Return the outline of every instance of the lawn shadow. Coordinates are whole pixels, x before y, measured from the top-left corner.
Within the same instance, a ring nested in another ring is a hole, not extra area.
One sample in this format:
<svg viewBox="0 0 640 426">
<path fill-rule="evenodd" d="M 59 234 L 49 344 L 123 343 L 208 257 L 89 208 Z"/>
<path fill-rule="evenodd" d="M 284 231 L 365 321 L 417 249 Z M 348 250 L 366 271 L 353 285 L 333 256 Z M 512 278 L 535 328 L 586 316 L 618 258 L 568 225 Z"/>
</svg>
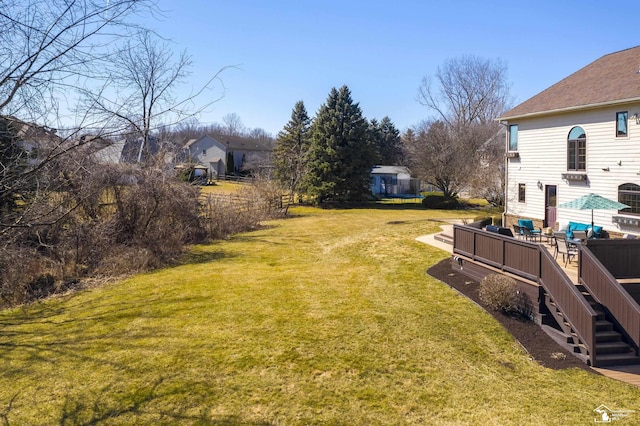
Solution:
<svg viewBox="0 0 640 426">
<path fill-rule="evenodd" d="M 212 390 L 217 388 L 215 383 L 197 382 L 187 382 L 176 379 L 167 379 L 159 376 L 152 384 L 131 389 L 124 392 L 119 388 L 119 383 L 109 384 L 96 393 L 66 396 L 58 424 L 100 424 L 106 421 L 115 420 L 122 416 L 123 420 L 129 421 L 139 416 L 149 416 L 156 417 L 154 421 L 164 424 L 187 424 L 220 425 L 240 425 L 270 426 L 274 423 L 259 421 L 250 422 L 237 415 L 210 415 L 211 407 L 207 404 L 201 404 L 195 413 L 191 404 L 176 403 L 194 398 L 201 401 L 206 401 Z M 162 405 L 160 410 L 155 405 Z M 140 422 L 148 421 L 140 418 Z"/>
<path fill-rule="evenodd" d="M 221 250 L 213 251 L 202 251 L 194 252 L 193 250 L 184 254 L 173 264 L 169 267 L 181 266 L 194 264 L 205 264 L 210 262 L 233 258 L 238 256 L 235 254 L 231 254 Z"/>
</svg>

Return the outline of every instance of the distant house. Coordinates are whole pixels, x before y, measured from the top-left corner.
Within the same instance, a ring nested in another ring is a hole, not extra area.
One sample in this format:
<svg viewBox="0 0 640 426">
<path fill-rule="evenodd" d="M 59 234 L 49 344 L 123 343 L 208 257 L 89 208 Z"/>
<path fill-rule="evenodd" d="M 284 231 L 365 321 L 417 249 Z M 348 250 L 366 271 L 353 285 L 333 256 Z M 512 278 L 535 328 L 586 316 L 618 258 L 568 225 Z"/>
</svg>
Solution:
<svg viewBox="0 0 640 426">
<path fill-rule="evenodd" d="M 402 166 L 397 166 L 375 165 L 371 171 L 371 192 L 375 195 L 413 194 L 419 193 L 419 185 L 417 179 L 412 179 L 410 170 L 406 167 Z"/>
<path fill-rule="evenodd" d="M 162 145 L 158 138 L 151 136 L 146 146 L 142 142 L 143 138 L 126 138 L 113 142 L 96 137 L 91 141 L 95 158 L 100 162 L 113 164 L 128 163 L 143 163 L 147 161 L 147 157 L 152 157 L 159 153 Z"/>
<path fill-rule="evenodd" d="M 505 218 L 507 227 L 521 218 L 532 219 L 537 226 L 557 227 L 569 221 L 591 223 L 591 211 L 559 208 L 561 204 L 592 192 L 631 206 L 622 210 L 597 210 L 593 212 L 595 224 L 617 233 L 640 234 L 640 46 L 605 55 L 507 112 L 499 118 L 506 127 L 507 167 L 505 206 Z"/>
<path fill-rule="evenodd" d="M 99 162 L 105 164 L 119 164 L 121 161 L 123 149 L 124 149 L 125 141 L 124 139 L 113 143 L 109 143 L 97 145 L 94 154 L 95 159 Z"/>
<path fill-rule="evenodd" d="M 58 149 L 63 150 L 63 143 L 65 147 L 70 144 L 66 142 L 56 134 L 57 130 L 45 126 L 41 126 L 34 123 L 28 123 L 11 116 L 5 116 L 4 118 L 11 127 L 20 141 L 22 147 L 28 156 L 27 161 L 29 165 L 35 165 L 39 163 L 41 159 L 54 152 Z"/>
<path fill-rule="evenodd" d="M 127 138 L 123 141 L 119 141 L 118 145 L 122 144 L 123 146 L 120 162 L 125 163 L 137 163 L 146 162 L 148 158 L 146 157 L 154 157 L 160 150 L 160 142 L 158 138 L 151 135 L 148 139 L 146 146 L 143 143 L 143 138 Z"/>
<path fill-rule="evenodd" d="M 183 148 L 185 159 L 207 167 L 210 178 L 215 179 L 223 179 L 228 174 L 239 174 L 247 168 L 268 162 L 272 148 L 264 142 L 238 136 L 210 135 L 205 135 L 197 139 L 192 139 L 186 142 Z"/>
</svg>

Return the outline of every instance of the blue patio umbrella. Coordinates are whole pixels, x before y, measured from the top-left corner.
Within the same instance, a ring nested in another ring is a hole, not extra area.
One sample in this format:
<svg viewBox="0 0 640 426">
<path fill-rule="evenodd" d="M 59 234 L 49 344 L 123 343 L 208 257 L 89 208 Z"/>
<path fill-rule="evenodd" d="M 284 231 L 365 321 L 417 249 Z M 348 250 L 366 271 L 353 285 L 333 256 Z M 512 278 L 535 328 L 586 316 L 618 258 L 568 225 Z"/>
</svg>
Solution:
<svg viewBox="0 0 640 426">
<path fill-rule="evenodd" d="M 590 193 L 581 197 L 571 201 L 563 203 L 558 206 L 560 208 L 566 208 L 582 210 L 591 210 L 591 214 L 592 218 L 591 223 L 592 229 L 594 225 L 593 214 L 593 210 L 618 210 L 631 207 L 627 205 L 601 196 L 593 193 Z"/>
</svg>

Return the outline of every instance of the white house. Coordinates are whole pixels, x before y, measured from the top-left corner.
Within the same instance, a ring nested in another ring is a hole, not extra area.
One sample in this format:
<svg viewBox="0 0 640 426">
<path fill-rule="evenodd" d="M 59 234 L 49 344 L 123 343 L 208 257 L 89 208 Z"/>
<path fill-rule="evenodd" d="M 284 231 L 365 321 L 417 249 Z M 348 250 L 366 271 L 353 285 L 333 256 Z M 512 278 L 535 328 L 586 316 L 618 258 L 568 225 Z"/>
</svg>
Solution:
<svg viewBox="0 0 640 426">
<path fill-rule="evenodd" d="M 536 226 L 556 227 L 569 221 L 591 223 L 592 211 L 558 208 L 561 204 L 592 192 L 631 206 L 623 210 L 593 210 L 594 223 L 615 234 L 640 234 L 640 46 L 604 56 L 505 113 L 499 119 L 507 128 L 506 188 L 505 201 L 505 225 L 510 226 L 520 218 L 533 219 Z"/>
<path fill-rule="evenodd" d="M 233 136 L 217 136 L 206 135 L 196 139 L 192 139 L 186 142 L 183 149 L 189 159 L 208 168 L 209 176 L 214 179 L 219 178 L 224 178 L 231 169 L 235 175 L 248 165 L 267 162 L 271 151 L 271 147 L 260 141 L 252 139 Z"/>
</svg>

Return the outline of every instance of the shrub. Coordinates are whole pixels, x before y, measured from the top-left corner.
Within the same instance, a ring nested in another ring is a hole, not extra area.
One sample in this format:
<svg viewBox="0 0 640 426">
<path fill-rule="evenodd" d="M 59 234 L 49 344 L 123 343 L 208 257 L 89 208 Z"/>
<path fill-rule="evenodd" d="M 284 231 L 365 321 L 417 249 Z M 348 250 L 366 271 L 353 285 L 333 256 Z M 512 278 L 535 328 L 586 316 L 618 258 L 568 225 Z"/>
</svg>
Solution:
<svg viewBox="0 0 640 426">
<path fill-rule="evenodd" d="M 457 209 L 461 207 L 460 201 L 456 198 L 446 197 L 446 198 L 442 195 L 427 195 L 422 201 L 422 206 L 426 208 L 433 209 Z"/>
<path fill-rule="evenodd" d="M 67 289 L 69 283 L 76 283 L 80 278 L 120 276 L 163 266 L 176 259 L 188 244 L 196 244 L 257 228 L 261 222 L 283 212 L 278 190 L 265 182 L 247 186 L 245 190 L 233 195 L 202 197 L 197 186 L 184 182 L 167 171 L 164 163 L 140 165 L 106 165 L 90 163 L 88 157 L 75 156 L 79 165 L 82 160 L 85 167 L 60 167 L 61 173 L 53 172 L 42 176 L 58 180 L 48 196 L 34 197 L 28 208 L 20 213 L 35 226 L 0 227 L 3 243 L 0 247 L 0 307 L 27 303 Z"/>
<path fill-rule="evenodd" d="M 484 216 L 478 216 L 480 217 L 475 217 L 473 220 L 474 223 L 478 223 L 479 224 L 479 228 L 482 228 L 488 225 L 492 225 L 494 220 L 490 217 Z"/>
<path fill-rule="evenodd" d="M 529 317 L 531 316 L 531 305 L 527 297 L 518 290 L 516 282 L 512 278 L 498 274 L 491 274 L 484 277 L 480 283 L 479 292 L 479 299 L 490 308 L 497 311 L 502 311 L 509 314 L 517 314 Z"/>
</svg>

